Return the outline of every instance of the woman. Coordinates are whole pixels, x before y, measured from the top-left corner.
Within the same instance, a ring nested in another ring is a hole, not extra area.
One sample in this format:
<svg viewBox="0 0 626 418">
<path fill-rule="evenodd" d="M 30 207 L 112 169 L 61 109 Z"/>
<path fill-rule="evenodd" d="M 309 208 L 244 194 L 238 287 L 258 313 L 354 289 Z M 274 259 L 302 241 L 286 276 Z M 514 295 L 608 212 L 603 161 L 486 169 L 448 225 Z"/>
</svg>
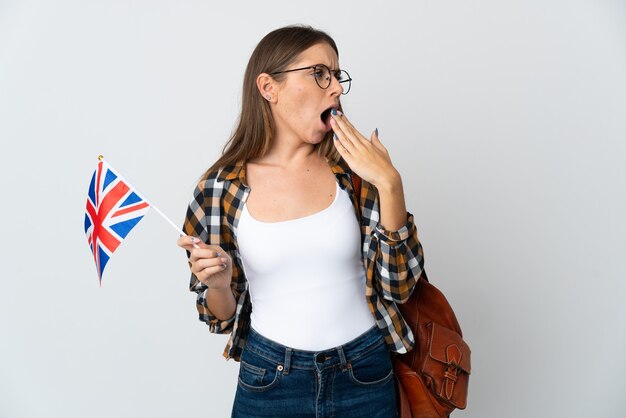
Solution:
<svg viewBox="0 0 626 418">
<path fill-rule="evenodd" d="M 192 274 L 190 289 L 198 294 L 197 303 L 200 319 L 208 324 L 211 332 L 231 334 L 224 356 L 240 360 L 239 382 L 233 408 L 233 417 L 280 416 L 396 417 L 395 388 L 389 352 L 406 352 L 414 346 L 414 338 L 395 306 L 408 298 L 422 270 L 423 258 L 412 215 L 406 211 L 401 178 L 375 131 L 369 140 L 358 132 L 341 111 L 340 97 L 350 89 L 351 79 L 339 66 L 337 45 L 329 35 L 309 27 L 293 26 L 272 31 L 261 40 L 250 58 L 244 78 L 242 108 L 238 124 L 220 159 L 202 176 L 188 209 L 184 229 L 189 236 L 180 238 L 177 244 L 187 250 Z"/>
</svg>

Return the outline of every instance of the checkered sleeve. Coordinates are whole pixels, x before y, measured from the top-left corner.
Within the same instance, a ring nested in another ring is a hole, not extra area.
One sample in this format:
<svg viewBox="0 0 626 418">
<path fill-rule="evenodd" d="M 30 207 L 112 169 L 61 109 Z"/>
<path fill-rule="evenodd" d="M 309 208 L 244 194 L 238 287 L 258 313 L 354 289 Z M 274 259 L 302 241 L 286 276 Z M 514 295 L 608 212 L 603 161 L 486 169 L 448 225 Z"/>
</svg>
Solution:
<svg viewBox="0 0 626 418">
<path fill-rule="evenodd" d="M 214 215 L 220 211 L 219 202 L 219 198 L 216 199 L 212 198 L 220 194 L 220 190 L 215 190 L 213 179 L 209 178 L 201 181 L 194 190 L 192 198 L 188 206 L 184 223 L 183 231 L 188 235 L 197 237 L 207 244 L 219 245 L 219 239 L 217 234 L 213 233 L 217 228 L 219 231 L 219 225 L 210 225 L 210 221 L 217 219 L 219 223 L 219 216 Z M 232 329 L 234 320 L 234 316 L 227 320 L 220 320 L 213 315 L 206 303 L 206 297 L 207 286 L 198 280 L 195 275 L 191 273 L 189 289 L 197 294 L 196 306 L 199 314 L 199 320 L 205 322 L 209 327 L 210 332 L 219 334 L 230 333 Z M 187 250 L 187 255 L 189 258 L 190 254 Z M 218 203 L 216 208 L 214 203 Z"/>
<path fill-rule="evenodd" d="M 384 298 L 397 303 L 403 303 L 407 301 L 411 294 L 424 266 L 423 251 L 421 244 L 418 239 L 415 225 L 413 219 L 413 215 L 407 212 L 407 223 L 397 231 L 387 231 L 379 223 L 374 229 L 374 236 L 379 245 L 376 257 L 376 268 Z"/>
</svg>

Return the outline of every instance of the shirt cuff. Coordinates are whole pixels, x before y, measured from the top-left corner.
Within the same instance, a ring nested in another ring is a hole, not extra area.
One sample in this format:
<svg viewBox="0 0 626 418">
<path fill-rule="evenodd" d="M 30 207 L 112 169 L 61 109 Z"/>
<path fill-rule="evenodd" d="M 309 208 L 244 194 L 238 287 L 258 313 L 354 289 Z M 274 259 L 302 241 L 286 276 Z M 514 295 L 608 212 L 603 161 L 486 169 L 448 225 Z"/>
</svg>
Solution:
<svg viewBox="0 0 626 418">
<path fill-rule="evenodd" d="M 208 287 L 203 283 L 198 280 L 192 272 L 190 280 L 190 288 L 189 290 L 198 294 L 204 293 Z"/>
<path fill-rule="evenodd" d="M 407 211 L 407 221 L 405 225 L 396 231 L 391 231 L 387 230 L 379 223 L 376 225 L 375 230 L 380 240 L 389 244 L 390 245 L 394 245 L 402 242 L 407 240 L 410 235 L 415 227 L 413 221 L 413 215 Z"/>
</svg>

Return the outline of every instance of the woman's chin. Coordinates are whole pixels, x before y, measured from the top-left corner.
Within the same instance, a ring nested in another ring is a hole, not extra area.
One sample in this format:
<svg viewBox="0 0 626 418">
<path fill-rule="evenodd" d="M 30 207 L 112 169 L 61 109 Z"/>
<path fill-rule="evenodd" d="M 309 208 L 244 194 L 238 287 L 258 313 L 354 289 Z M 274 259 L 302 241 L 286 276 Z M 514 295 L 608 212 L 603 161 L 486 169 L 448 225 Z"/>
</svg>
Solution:
<svg viewBox="0 0 626 418">
<path fill-rule="evenodd" d="M 327 135 L 327 132 L 323 132 L 323 133 L 318 134 L 313 137 L 312 141 L 314 144 L 318 144 L 322 142 L 323 142 Z"/>
</svg>

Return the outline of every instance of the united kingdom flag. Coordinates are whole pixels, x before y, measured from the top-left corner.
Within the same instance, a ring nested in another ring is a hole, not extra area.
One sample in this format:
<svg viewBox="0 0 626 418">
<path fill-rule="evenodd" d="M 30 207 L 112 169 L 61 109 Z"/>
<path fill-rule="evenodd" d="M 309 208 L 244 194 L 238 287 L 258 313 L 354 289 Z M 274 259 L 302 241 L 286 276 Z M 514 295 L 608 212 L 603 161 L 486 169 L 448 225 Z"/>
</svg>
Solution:
<svg viewBox="0 0 626 418">
<path fill-rule="evenodd" d="M 150 208 L 149 203 L 144 199 L 102 159 L 98 165 L 93 175 L 89 186 L 84 225 L 86 236 L 95 261 L 100 283 L 101 284 L 103 272 L 110 258 L 127 235 L 138 223 Z"/>
</svg>

